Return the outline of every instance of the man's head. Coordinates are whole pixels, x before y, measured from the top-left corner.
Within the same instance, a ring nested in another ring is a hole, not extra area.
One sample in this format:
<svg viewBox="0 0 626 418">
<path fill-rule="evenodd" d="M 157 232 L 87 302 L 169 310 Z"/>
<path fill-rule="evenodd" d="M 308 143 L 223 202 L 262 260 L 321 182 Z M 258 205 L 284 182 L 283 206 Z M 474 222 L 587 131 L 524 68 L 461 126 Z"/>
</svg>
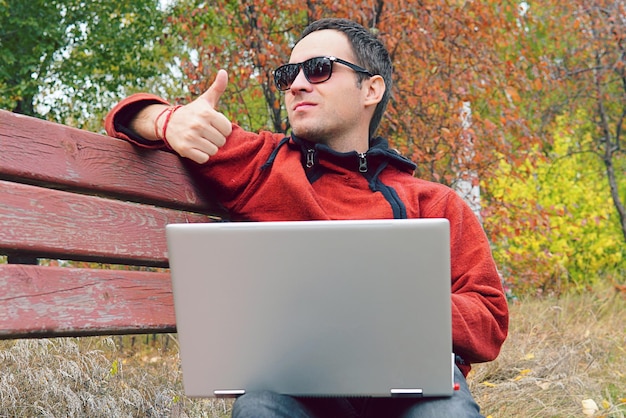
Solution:
<svg viewBox="0 0 626 418">
<path fill-rule="evenodd" d="M 277 68 L 274 75 L 277 86 L 285 92 L 285 102 L 293 134 L 313 142 L 325 143 L 338 151 L 366 151 L 369 146 L 369 141 L 379 124 L 388 101 L 391 83 L 391 63 L 387 52 L 382 44 L 368 30 L 353 22 L 342 19 L 323 19 L 308 26 L 294 47 L 288 64 Z"/>
<path fill-rule="evenodd" d="M 373 136 L 379 125 L 388 103 L 391 94 L 392 84 L 392 63 L 388 52 L 386 48 L 380 40 L 366 28 L 359 24 L 347 19 L 335 18 L 326 18 L 314 22 L 307 26 L 302 33 L 298 42 L 313 32 L 323 30 L 335 30 L 344 33 L 347 37 L 356 58 L 355 64 L 364 68 L 372 74 L 376 74 L 382 76 L 385 84 L 385 92 L 382 99 L 378 104 L 374 114 L 370 123 L 369 133 L 370 137 Z M 368 76 L 361 73 L 357 73 L 360 82 Z"/>
</svg>

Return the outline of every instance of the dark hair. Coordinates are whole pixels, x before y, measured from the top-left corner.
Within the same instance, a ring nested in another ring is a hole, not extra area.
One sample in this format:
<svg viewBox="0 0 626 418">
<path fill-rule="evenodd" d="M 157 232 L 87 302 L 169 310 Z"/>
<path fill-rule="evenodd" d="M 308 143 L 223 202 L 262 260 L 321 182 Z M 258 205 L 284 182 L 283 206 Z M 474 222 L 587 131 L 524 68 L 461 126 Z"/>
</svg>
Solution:
<svg viewBox="0 0 626 418">
<path fill-rule="evenodd" d="M 388 51 L 381 41 L 371 32 L 361 25 L 348 19 L 334 18 L 325 18 L 314 22 L 305 28 L 300 37 L 298 42 L 313 32 L 321 30 L 336 30 L 342 32 L 347 36 L 357 60 L 356 64 L 365 68 L 373 74 L 381 75 L 385 83 L 385 91 L 382 100 L 378 103 L 374 113 L 370 122 L 369 131 L 370 138 L 373 137 L 380 123 L 391 95 L 392 81 L 392 64 Z M 363 74 L 358 74 L 359 83 L 363 81 L 368 76 Z"/>
</svg>

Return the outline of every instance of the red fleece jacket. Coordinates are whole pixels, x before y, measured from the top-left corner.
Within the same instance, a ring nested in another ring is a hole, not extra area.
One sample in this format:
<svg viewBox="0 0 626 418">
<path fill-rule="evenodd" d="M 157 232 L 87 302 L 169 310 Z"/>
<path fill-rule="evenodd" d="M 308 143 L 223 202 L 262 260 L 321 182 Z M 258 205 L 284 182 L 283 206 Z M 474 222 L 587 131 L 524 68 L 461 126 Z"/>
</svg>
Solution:
<svg viewBox="0 0 626 418">
<path fill-rule="evenodd" d="M 229 212 L 233 221 L 314 220 L 400 218 L 446 218 L 450 221 L 453 348 L 460 368 L 465 375 L 469 372 L 471 363 L 489 361 L 497 357 L 508 331 L 508 306 L 486 236 L 476 216 L 455 191 L 443 185 L 414 178 L 413 173 L 415 165 L 390 149 L 382 138 L 373 139 L 368 153 L 338 153 L 323 145 L 310 143 L 301 139 L 268 132 L 251 133 L 233 124 L 233 130 L 224 147 L 204 165 L 192 165 L 193 171 Z M 140 108 L 150 103 L 165 103 L 161 98 L 145 94 L 136 94 L 122 101 L 106 116 L 105 127 L 109 135 L 128 140 L 144 147 L 164 147 L 163 143 L 151 143 L 135 136 L 126 127 L 128 119 Z"/>
</svg>

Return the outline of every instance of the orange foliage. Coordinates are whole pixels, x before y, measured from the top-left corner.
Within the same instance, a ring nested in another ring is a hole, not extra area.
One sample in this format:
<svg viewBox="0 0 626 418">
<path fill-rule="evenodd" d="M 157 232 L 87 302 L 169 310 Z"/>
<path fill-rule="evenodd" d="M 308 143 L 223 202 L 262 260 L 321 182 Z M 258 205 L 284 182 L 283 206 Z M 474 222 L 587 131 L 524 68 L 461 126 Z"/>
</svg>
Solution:
<svg viewBox="0 0 626 418">
<path fill-rule="evenodd" d="M 227 24 L 228 37 L 219 42 L 207 35 L 213 29 L 203 22 L 200 32 L 197 24 L 190 25 L 187 10 L 172 18 L 180 23 L 180 36 L 199 52 L 199 62 L 186 61 L 182 69 L 191 82 L 191 96 L 198 95 L 209 86 L 218 68 L 227 68 L 231 74 L 231 94 L 223 98 L 223 105 L 238 123 L 245 125 L 251 108 L 245 100 L 251 93 L 242 94 L 246 89 L 255 88 L 262 92 L 269 115 L 248 128 L 281 131 L 289 129 L 280 94 L 272 84 L 272 70 L 289 59 L 290 49 L 302 30 L 309 22 L 324 17 L 348 17 L 375 31 L 387 46 L 393 59 L 395 74 L 393 96 L 379 133 L 390 140 L 400 151 L 418 163 L 418 176 L 452 185 L 459 177 L 459 173 L 474 172 L 481 178 L 490 176 L 496 155 L 502 155 L 511 160 L 521 159 L 537 139 L 530 132 L 519 108 L 522 94 L 527 89 L 536 89 L 541 82 L 530 83 L 525 73 L 501 52 L 517 41 L 514 15 L 518 12 L 515 3 L 458 1 L 445 4 L 435 0 L 410 3 L 404 1 L 360 0 L 349 2 L 326 0 L 315 2 L 250 0 L 246 2 L 224 2 L 216 12 L 214 3 L 206 2 L 194 7 L 195 16 L 218 14 L 217 24 Z M 471 128 L 464 126 L 461 111 L 469 103 L 471 107 Z"/>
<path fill-rule="evenodd" d="M 281 96 L 272 83 L 272 69 L 288 61 L 291 48 L 304 27 L 310 22 L 323 17 L 345 17 L 357 21 L 377 34 L 386 45 L 394 61 L 394 84 L 391 101 L 378 133 L 389 140 L 392 145 L 418 164 L 416 176 L 454 186 L 459 179 L 469 176 L 475 184 L 479 178 L 483 189 L 483 216 L 498 215 L 506 224 L 494 225 L 487 232 L 494 243 L 529 226 L 539 232 L 545 223 L 546 211 L 529 202 L 525 207 L 508 207 L 489 192 L 490 179 L 496 178 L 501 160 L 512 166 L 510 176 L 526 175 L 536 162 L 549 158 L 552 144 L 549 133 L 553 126 L 553 118 L 578 96 L 598 101 L 602 96 L 593 85 L 605 85 L 608 77 L 580 84 L 582 75 L 593 75 L 588 69 L 577 78 L 562 71 L 586 68 L 580 64 L 593 62 L 602 47 L 588 39 L 585 51 L 577 46 L 583 45 L 585 30 L 595 29 L 595 33 L 604 33 L 590 14 L 585 18 L 585 0 L 566 2 L 550 0 L 530 11 L 518 1 L 449 1 L 357 0 L 350 2 L 323 0 L 317 2 L 249 0 L 242 4 L 236 1 L 222 2 L 216 14 L 212 12 L 213 2 L 203 2 L 198 16 L 213 14 L 215 27 L 190 25 L 186 10 L 173 18 L 187 27 L 179 33 L 198 53 L 198 62 L 185 61 L 183 69 L 189 80 L 192 95 L 198 95 L 209 86 L 218 68 L 227 68 L 231 75 L 229 91 L 220 104 L 234 120 L 252 130 L 267 129 L 286 132 L 289 128 Z M 513 273 L 528 283 L 534 283 L 536 255 L 528 254 L 526 270 Z M 623 56 L 611 67 L 626 81 Z M 606 23 L 618 40 L 623 52 L 624 34 Z M 210 36 L 219 30 L 225 34 L 220 43 Z M 261 92 L 263 100 L 259 100 L 250 90 Z"/>
</svg>

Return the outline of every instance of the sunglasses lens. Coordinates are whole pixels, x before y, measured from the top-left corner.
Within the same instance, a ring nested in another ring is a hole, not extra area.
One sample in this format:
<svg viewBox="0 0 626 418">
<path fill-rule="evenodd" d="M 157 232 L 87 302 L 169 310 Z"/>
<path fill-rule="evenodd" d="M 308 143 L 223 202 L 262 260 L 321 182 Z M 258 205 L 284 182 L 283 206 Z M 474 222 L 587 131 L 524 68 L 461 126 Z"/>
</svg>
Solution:
<svg viewBox="0 0 626 418">
<path fill-rule="evenodd" d="M 309 82 L 313 84 L 321 83 L 329 79 L 331 75 L 332 69 L 332 61 L 327 58 L 323 57 L 318 57 L 307 60 L 303 64 L 303 70 L 306 77 Z"/>
<path fill-rule="evenodd" d="M 274 80 L 276 85 L 279 90 L 288 90 L 298 75 L 301 66 L 302 66 L 305 77 L 311 84 L 321 83 L 328 80 L 331 76 L 332 70 L 332 61 L 325 57 L 318 57 L 307 60 L 300 64 L 286 64 L 279 67 L 274 71 Z"/>
<path fill-rule="evenodd" d="M 282 66 L 281 66 L 275 70 L 274 75 L 275 84 L 279 90 L 287 90 L 291 85 L 297 76 L 299 71 L 299 64 L 287 64 Z"/>
</svg>

